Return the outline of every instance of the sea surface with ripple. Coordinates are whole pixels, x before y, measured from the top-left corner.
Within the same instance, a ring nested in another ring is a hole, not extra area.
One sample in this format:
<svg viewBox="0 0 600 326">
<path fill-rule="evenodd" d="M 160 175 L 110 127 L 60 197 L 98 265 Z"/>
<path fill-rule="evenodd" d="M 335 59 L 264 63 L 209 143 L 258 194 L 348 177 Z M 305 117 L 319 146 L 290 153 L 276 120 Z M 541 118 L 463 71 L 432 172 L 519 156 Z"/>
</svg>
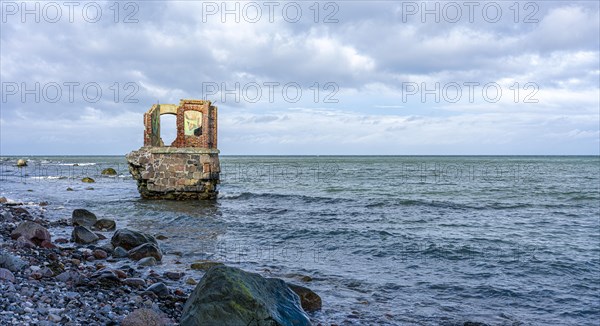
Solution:
<svg viewBox="0 0 600 326">
<path fill-rule="evenodd" d="M 69 217 L 73 208 L 87 208 L 99 216 L 115 218 L 119 228 L 126 226 L 168 237 L 160 244 L 166 252 L 162 268 L 169 268 L 177 260 L 185 262 L 182 268 L 191 273 L 202 273 L 187 268 L 191 262 L 202 259 L 216 260 L 267 276 L 279 277 L 293 281 L 300 276 L 311 276 L 312 282 L 304 283 L 323 298 L 323 310 L 310 316 L 317 323 L 348 325 L 460 325 L 467 321 L 479 321 L 494 325 L 597 325 L 600 315 L 600 158 L 594 156 L 221 156 L 222 176 L 218 200 L 207 202 L 148 201 L 140 199 L 134 180 L 130 177 L 124 156 L 51 157 L 30 157 L 27 168 L 15 168 L 16 157 L 1 157 L 0 162 L 0 195 L 12 200 L 36 203 L 46 200 L 45 215 L 51 219 Z M 115 177 L 100 176 L 100 170 L 113 166 L 120 174 Z M 84 176 L 92 176 L 97 183 L 85 184 L 79 180 Z M 52 230 L 67 237 L 68 230 Z"/>
</svg>

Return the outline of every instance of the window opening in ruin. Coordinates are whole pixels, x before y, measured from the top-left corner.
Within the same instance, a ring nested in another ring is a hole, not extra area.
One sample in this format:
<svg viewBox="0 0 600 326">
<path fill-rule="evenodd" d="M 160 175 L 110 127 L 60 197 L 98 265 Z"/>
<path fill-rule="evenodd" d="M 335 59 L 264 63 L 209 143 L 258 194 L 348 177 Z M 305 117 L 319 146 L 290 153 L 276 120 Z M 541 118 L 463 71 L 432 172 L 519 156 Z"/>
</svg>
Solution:
<svg viewBox="0 0 600 326">
<path fill-rule="evenodd" d="M 177 131 L 176 116 L 171 114 L 164 114 L 160 116 L 160 133 L 164 146 L 171 146 L 172 142 L 176 139 Z"/>
</svg>

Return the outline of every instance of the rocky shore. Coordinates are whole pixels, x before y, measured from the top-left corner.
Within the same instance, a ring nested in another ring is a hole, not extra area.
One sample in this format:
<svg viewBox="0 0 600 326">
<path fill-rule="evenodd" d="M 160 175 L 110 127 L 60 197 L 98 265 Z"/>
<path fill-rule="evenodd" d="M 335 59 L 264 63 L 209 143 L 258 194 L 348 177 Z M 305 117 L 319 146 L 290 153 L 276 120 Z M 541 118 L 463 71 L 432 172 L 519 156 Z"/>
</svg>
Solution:
<svg viewBox="0 0 600 326">
<path fill-rule="evenodd" d="M 50 221 L 44 217 L 44 203 L 25 205 L 8 201 L 0 196 L 0 302 L 0 325 L 176 325 L 222 325 L 225 320 L 234 324 L 271 325 L 311 325 L 307 312 L 321 309 L 321 299 L 313 292 L 301 286 L 288 284 L 278 279 L 269 279 L 215 262 L 200 262 L 191 268 L 208 270 L 201 280 L 195 280 L 175 265 L 158 274 L 154 267 L 161 262 L 162 256 L 159 240 L 152 236 L 135 230 L 119 228 L 113 220 L 97 218 L 94 213 L 82 208 L 74 209 L 71 217 Z M 54 238 L 48 229 L 70 229 L 71 238 Z"/>
</svg>

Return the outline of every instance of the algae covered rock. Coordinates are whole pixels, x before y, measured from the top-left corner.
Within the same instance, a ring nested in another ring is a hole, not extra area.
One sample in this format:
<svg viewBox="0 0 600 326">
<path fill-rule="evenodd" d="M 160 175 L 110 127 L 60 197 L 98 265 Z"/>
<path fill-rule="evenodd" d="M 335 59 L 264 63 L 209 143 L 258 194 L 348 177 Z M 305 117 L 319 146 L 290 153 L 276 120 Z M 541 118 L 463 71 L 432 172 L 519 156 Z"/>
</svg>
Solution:
<svg viewBox="0 0 600 326">
<path fill-rule="evenodd" d="M 309 318 L 301 307 L 299 297 L 287 285 L 283 280 L 265 278 L 255 273 L 246 272 L 234 267 L 222 266 L 215 266 L 206 273 L 185 304 L 180 322 L 181 326 L 204 325 L 227 325 L 296 326 L 311 325 Z"/>
<path fill-rule="evenodd" d="M 191 269 L 196 270 L 206 271 L 215 266 L 222 265 L 224 264 L 220 262 L 211 261 L 207 260 L 200 260 L 202 261 L 197 261 L 191 264 L 190 267 Z"/>
<path fill-rule="evenodd" d="M 107 168 L 103 170 L 102 170 L 101 174 L 104 175 L 114 176 L 118 174 L 117 173 L 115 169 L 111 168 Z"/>
<path fill-rule="evenodd" d="M 94 183 L 95 181 L 95 180 L 89 177 L 83 177 L 81 181 L 85 183 Z"/>
</svg>

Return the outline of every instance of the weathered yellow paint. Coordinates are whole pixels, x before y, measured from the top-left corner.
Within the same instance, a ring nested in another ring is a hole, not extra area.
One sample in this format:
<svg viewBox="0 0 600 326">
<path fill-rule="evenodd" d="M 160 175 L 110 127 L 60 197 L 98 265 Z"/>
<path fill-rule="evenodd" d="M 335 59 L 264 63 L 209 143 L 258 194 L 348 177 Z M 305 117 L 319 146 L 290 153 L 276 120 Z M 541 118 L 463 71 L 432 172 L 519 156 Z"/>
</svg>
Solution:
<svg viewBox="0 0 600 326">
<path fill-rule="evenodd" d="M 161 115 L 166 114 L 172 114 L 176 115 L 178 106 L 174 104 L 160 104 L 159 106 Z"/>
</svg>

